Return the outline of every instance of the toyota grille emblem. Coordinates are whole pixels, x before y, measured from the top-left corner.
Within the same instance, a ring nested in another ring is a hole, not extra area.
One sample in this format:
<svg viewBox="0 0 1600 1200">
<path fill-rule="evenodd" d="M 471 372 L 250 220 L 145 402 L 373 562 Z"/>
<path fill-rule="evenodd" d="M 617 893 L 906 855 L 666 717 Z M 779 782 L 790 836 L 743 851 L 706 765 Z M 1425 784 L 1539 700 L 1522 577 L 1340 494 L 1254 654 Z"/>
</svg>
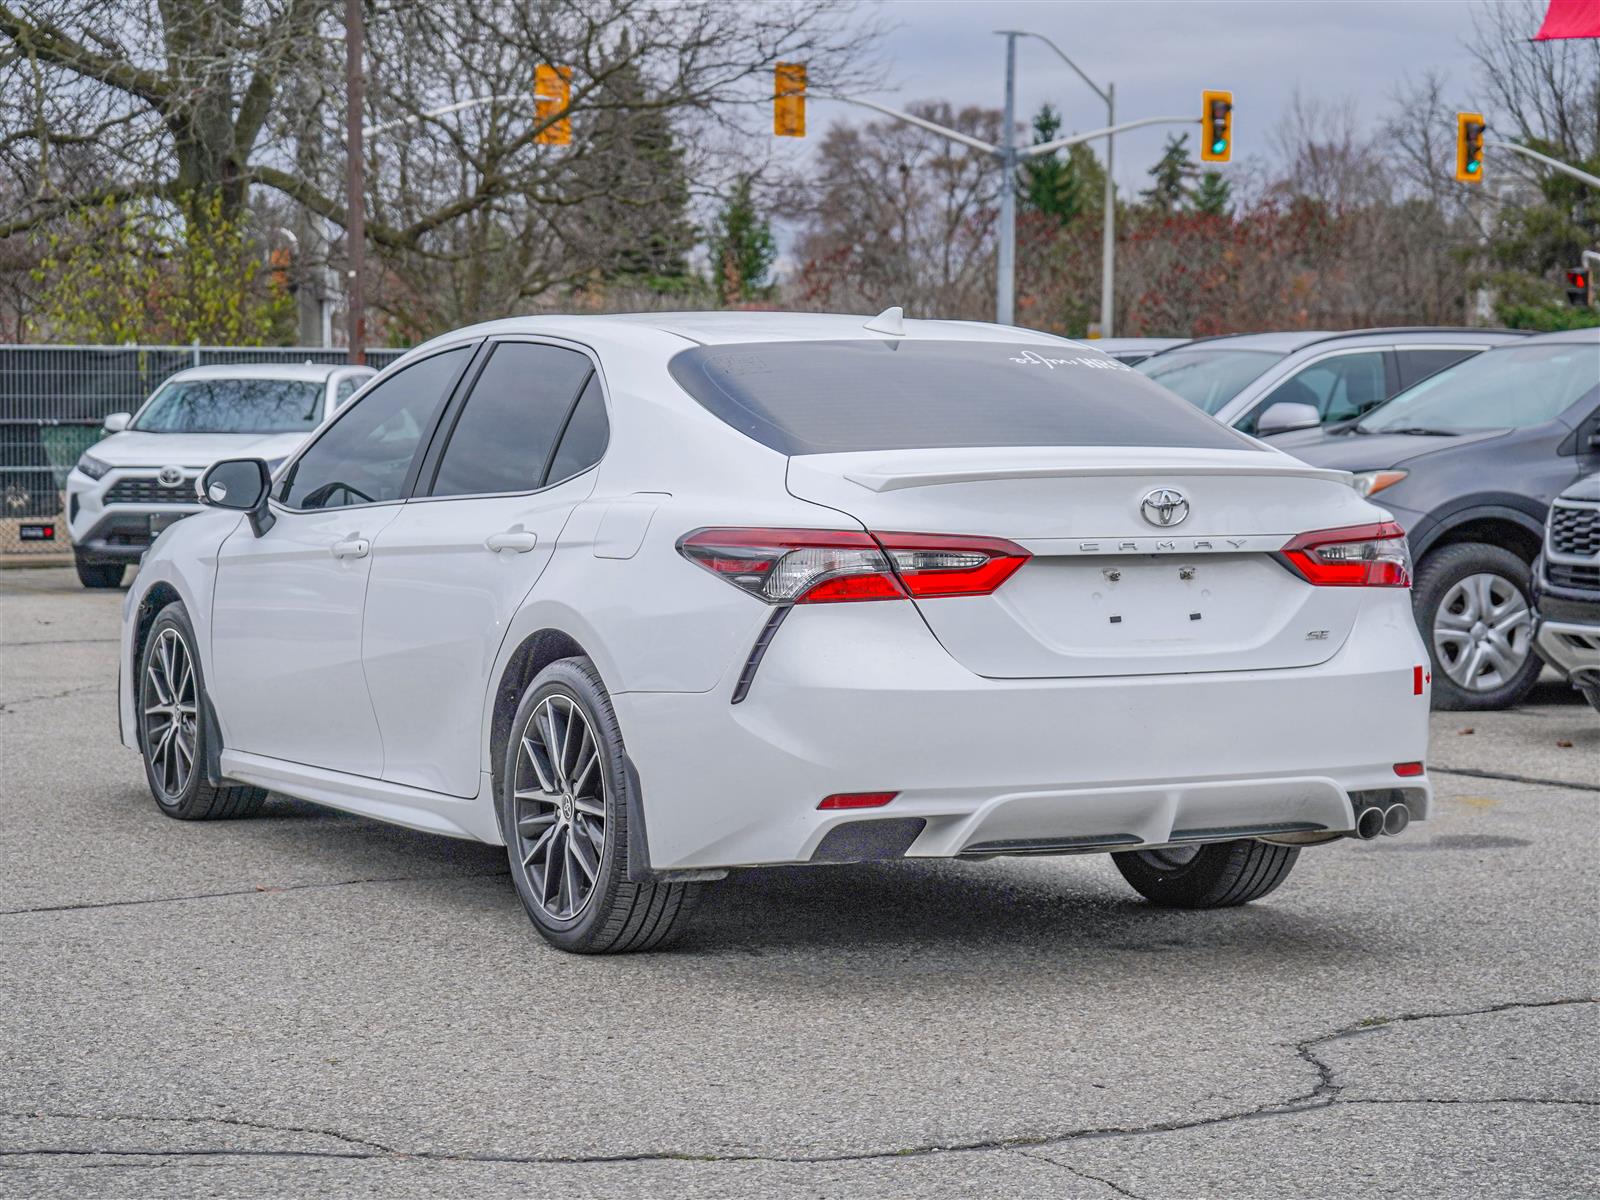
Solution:
<svg viewBox="0 0 1600 1200">
<path fill-rule="evenodd" d="M 1181 492 L 1168 488 L 1158 488 L 1143 496 L 1141 504 L 1142 515 L 1150 524 L 1161 527 L 1174 526 L 1183 522 L 1189 514 L 1190 504 Z"/>
<path fill-rule="evenodd" d="M 184 474 L 181 468 L 177 466 L 166 466 L 161 468 L 157 476 L 158 483 L 163 487 L 174 488 L 181 486 L 184 480 Z"/>
</svg>

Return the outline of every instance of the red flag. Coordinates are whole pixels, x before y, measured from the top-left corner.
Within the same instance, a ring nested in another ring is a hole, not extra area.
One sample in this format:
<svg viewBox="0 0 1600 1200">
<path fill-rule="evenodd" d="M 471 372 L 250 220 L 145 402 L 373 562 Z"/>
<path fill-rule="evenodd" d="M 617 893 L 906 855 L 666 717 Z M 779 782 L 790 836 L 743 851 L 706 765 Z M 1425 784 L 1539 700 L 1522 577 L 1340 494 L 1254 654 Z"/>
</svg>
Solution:
<svg viewBox="0 0 1600 1200">
<path fill-rule="evenodd" d="M 1546 18 L 1533 41 L 1579 38 L 1600 38 L 1600 0 L 1550 0 Z"/>
</svg>

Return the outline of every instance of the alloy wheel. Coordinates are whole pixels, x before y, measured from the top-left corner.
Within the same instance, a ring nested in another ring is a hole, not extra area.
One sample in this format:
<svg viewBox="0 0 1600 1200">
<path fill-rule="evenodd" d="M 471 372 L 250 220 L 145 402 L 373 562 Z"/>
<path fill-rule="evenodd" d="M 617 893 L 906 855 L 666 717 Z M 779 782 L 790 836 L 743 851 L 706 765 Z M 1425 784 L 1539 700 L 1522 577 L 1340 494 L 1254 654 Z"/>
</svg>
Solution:
<svg viewBox="0 0 1600 1200">
<path fill-rule="evenodd" d="M 556 692 L 537 704 L 521 734 L 513 790 L 518 857 L 531 895 L 550 918 L 565 921 L 577 917 L 593 897 L 607 840 L 605 777 L 600 759 L 601 749 L 588 718 L 574 700 Z"/>
<path fill-rule="evenodd" d="M 1446 591 L 1434 616 L 1432 638 L 1438 662 L 1454 684 L 1470 692 L 1490 692 L 1509 684 L 1524 665 L 1531 650 L 1533 623 L 1528 601 L 1514 581 L 1494 573 L 1479 573 L 1463 577 Z"/>
<path fill-rule="evenodd" d="M 198 711 L 193 661 L 184 639 L 175 628 L 161 628 L 146 661 L 141 698 L 145 750 L 152 774 L 165 800 L 176 803 L 187 788 L 195 768 L 198 739 Z"/>
</svg>

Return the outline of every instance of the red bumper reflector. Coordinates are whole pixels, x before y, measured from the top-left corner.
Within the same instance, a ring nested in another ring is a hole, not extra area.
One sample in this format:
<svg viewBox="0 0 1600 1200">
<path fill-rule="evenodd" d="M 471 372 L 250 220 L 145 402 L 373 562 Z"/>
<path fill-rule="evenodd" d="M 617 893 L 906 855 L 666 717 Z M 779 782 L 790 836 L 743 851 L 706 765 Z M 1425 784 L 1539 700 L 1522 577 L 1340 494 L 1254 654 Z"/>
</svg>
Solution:
<svg viewBox="0 0 1600 1200">
<path fill-rule="evenodd" d="M 1396 763 L 1393 768 L 1396 776 L 1409 777 L 1421 776 L 1424 772 L 1424 764 L 1418 760 L 1412 762 Z"/>
<path fill-rule="evenodd" d="M 878 792 L 835 794 L 825 798 L 818 804 L 818 809 L 825 810 L 854 809 L 882 807 L 894 799 L 898 793 L 892 792 Z"/>
<path fill-rule="evenodd" d="M 1419 696 L 1424 694 L 1424 685 L 1431 682 L 1431 673 L 1426 672 L 1422 665 L 1414 666 L 1413 677 L 1413 694 Z"/>
</svg>

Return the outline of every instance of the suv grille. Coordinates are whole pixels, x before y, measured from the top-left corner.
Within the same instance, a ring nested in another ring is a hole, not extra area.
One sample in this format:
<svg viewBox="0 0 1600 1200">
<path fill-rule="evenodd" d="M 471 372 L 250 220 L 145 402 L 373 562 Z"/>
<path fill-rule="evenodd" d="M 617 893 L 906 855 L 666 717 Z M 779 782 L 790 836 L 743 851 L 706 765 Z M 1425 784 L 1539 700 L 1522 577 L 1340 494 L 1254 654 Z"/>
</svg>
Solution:
<svg viewBox="0 0 1600 1200">
<path fill-rule="evenodd" d="M 1600 509 L 1567 507 L 1558 502 L 1551 510 L 1549 536 L 1551 549 L 1557 553 L 1586 556 L 1600 553 Z"/>
<path fill-rule="evenodd" d="M 194 476 L 185 476 L 183 483 L 175 487 L 165 487 L 160 485 L 154 476 L 129 476 L 119 480 L 105 493 L 104 502 L 147 505 L 154 504 L 198 503 L 194 489 Z"/>
</svg>

